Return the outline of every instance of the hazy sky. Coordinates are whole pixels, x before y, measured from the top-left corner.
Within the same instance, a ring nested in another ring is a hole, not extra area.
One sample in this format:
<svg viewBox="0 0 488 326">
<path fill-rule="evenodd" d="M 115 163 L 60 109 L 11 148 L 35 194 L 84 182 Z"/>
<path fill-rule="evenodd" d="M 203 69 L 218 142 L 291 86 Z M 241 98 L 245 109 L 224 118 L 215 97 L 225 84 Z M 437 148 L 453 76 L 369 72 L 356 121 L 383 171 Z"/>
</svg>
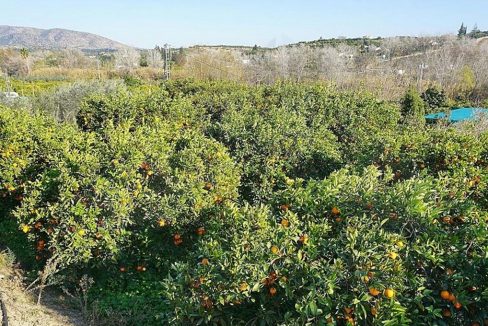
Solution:
<svg viewBox="0 0 488 326">
<path fill-rule="evenodd" d="M 95 33 L 134 46 L 151 48 L 156 44 L 170 43 L 174 46 L 185 46 L 199 44 L 233 44 L 270 46 L 299 41 L 342 36 L 355 37 L 367 36 L 426 35 L 455 33 L 463 21 L 471 28 L 476 22 L 482 30 L 488 29 L 488 0 L 341 0 L 337 1 L 323 0 L 249 0 L 245 1 L 203 0 L 82 0 L 0 0 L 0 25 L 10 25 L 46 28 L 63 28 Z"/>
</svg>

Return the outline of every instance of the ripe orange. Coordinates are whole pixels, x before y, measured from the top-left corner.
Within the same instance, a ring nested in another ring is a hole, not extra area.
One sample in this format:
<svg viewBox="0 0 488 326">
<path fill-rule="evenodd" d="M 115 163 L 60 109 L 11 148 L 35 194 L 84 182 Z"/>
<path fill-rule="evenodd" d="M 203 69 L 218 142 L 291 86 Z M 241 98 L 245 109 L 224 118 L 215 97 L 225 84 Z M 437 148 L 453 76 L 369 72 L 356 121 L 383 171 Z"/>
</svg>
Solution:
<svg viewBox="0 0 488 326">
<path fill-rule="evenodd" d="M 146 162 L 142 162 L 140 167 L 142 167 L 140 168 L 146 171 L 150 169 L 150 165 Z"/>
<path fill-rule="evenodd" d="M 450 292 L 446 290 L 442 290 L 440 293 L 441 298 L 445 300 L 448 300 L 450 296 Z"/>
<path fill-rule="evenodd" d="M 381 293 L 380 292 L 378 289 L 371 287 L 373 288 L 369 288 L 369 293 L 373 296 L 377 296 Z"/>
<path fill-rule="evenodd" d="M 214 203 L 217 204 L 221 204 L 223 202 L 223 198 L 221 196 L 217 195 L 214 197 Z"/>
<path fill-rule="evenodd" d="M 332 215 L 333 215 L 335 216 L 340 214 L 340 209 L 336 207 L 333 207 L 331 210 Z"/>
<path fill-rule="evenodd" d="M 274 287 L 271 287 L 269 290 L 270 295 L 272 296 L 276 295 L 277 291 L 278 290 Z"/>
<path fill-rule="evenodd" d="M 304 245 L 306 245 L 307 244 L 309 239 L 308 235 L 304 234 L 300 236 L 299 241 L 301 243 Z"/>
<path fill-rule="evenodd" d="M 161 218 L 161 219 L 158 220 L 158 224 L 161 228 L 162 227 L 166 226 L 166 222 L 165 220 Z"/>
<path fill-rule="evenodd" d="M 239 285 L 239 289 L 242 293 L 243 292 L 249 289 L 249 285 L 245 282 L 243 282 Z"/>
<path fill-rule="evenodd" d="M 455 309 L 460 310 L 462 308 L 462 304 L 459 302 L 457 300 L 454 304 Z"/>
<path fill-rule="evenodd" d="M 276 255 L 277 254 L 279 253 L 279 248 L 276 246 L 272 246 L 271 248 L 271 252 Z"/>
<path fill-rule="evenodd" d="M 203 297 L 203 298 L 201 302 L 202 307 L 205 309 L 211 309 L 213 307 L 213 303 L 209 297 L 207 296 Z"/>
<path fill-rule="evenodd" d="M 288 211 L 290 207 L 290 205 L 288 204 L 283 204 L 280 206 L 280 210 L 284 212 Z"/>
<path fill-rule="evenodd" d="M 199 227 L 198 229 L 197 227 L 196 234 L 200 236 L 201 236 L 205 234 L 205 232 L 206 232 L 204 227 Z"/>
<path fill-rule="evenodd" d="M 209 264 L 209 260 L 206 258 L 204 258 L 201 260 L 201 264 L 204 265 L 208 265 Z"/>
<path fill-rule="evenodd" d="M 139 264 L 136 268 L 136 271 L 141 272 L 146 271 L 146 268 L 144 266 L 140 265 Z"/>
<path fill-rule="evenodd" d="M 388 288 L 384 290 L 384 296 L 389 299 L 393 298 L 395 295 L 395 291 L 393 289 L 389 288 Z"/>
<path fill-rule="evenodd" d="M 289 225 L 289 221 L 286 219 L 282 219 L 280 223 L 283 227 L 287 228 Z"/>
<path fill-rule="evenodd" d="M 378 315 L 377 314 L 377 309 L 374 307 L 372 307 L 371 310 L 371 314 L 374 316 Z"/>
<path fill-rule="evenodd" d="M 445 308 L 442 311 L 442 313 L 443 317 L 448 318 L 452 316 L 452 314 L 450 310 L 451 309 Z"/>
<path fill-rule="evenodd" d="M 203 189 L 209 191 L 213 189 L 213 187 L 212 183 L 208 182 L 206 183 L 205 184 Z"/>
<path fill-rule="evenodd" d="M 452 220 L 450 216 L 446 216 L 442 217 L 442 222 L 447 224 L 451 224 L 452 222 Z"/>
<path fill-rule="evenodd" d="M 179 239 L 175 239 L 174 242 L 175 245 L 178 246 L 182 244 L 183 242 L 183 241 L 180 237 Z"/>
<path fill-rule="evenodd" d="M 449 301 L 454 303 L 456 300 L 456 298 L 454 294 L 452 293 L 450 293 L 448 300 Z"/>
<path fill-rule="evenodd" d="M 346 315 L 350 315 L 354 310 L 354 309 L 349 307 L 345 307 L 344 310 L 344 311 Z"/>
</svg>

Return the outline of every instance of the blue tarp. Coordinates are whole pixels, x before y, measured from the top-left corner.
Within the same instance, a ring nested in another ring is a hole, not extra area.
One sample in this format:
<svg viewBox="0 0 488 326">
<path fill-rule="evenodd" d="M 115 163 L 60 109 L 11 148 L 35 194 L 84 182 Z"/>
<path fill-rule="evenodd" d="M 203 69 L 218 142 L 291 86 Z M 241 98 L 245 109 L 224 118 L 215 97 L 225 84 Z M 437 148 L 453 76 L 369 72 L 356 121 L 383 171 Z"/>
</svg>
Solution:
<svg viewBox="0 0 488 326">
<path fill-rule="evenodd" d="M 488 109 L 482 108 L 461 107 L 463 108 L 454 108 L 449 112 L 447 117 L 449 122 L 453 123 L 470 120 L 474 120 L 483 115 L 488 116 Z M 425 115 L 426 120 L 433 120 L 446 119 L 446 113 L 442 112 L 441 113 L 437 113 Z"/>
</svg>

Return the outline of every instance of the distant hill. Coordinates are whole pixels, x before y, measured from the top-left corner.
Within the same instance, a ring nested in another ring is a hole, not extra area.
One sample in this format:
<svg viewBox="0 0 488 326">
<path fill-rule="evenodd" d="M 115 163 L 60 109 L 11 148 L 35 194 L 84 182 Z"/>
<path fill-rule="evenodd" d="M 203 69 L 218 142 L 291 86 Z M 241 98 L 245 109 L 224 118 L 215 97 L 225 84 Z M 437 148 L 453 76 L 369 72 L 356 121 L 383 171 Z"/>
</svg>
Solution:
<svg viewBox="0 0 488 326">
<path fill-rule="evenodd" d="M 20 27 L 0 25 L 0 47 L 15 47 L 19 48 L 23 47 L 31 49 L 68 49 L 91 50 L 117 50 L 125 48 L 129 48 L 129 46 L 123 44 L 104 37 L 89 33 L 74 31 L 63 29 L 40 29 L 28 27 Z"/>
</svg>

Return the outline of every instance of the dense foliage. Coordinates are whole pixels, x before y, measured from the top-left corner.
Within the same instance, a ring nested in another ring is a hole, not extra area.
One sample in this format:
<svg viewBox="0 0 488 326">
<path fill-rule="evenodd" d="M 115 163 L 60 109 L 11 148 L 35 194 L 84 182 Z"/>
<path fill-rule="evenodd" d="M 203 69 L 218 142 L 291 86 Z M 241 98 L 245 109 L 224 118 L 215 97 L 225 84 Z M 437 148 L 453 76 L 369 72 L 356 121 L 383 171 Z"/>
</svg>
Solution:
<svg viewBox="0 0 488 326">
<path fill-rule="evenodd" d="M 103 316 L 130 324 L 185 324 L 336 325 L 482 324 L 488 320 L 488 133 L 421 124 L 422 98 L 412 90 L 406 96 L 401 109 L 364 92 L 342 92 L 328 86 L 281 83 L 270 86 L 247 86 L 225 83 L 183 81 L 167 83 L 158 88 L 123 88 L 107 93 L 97 93 L 84 100 L 76 114 L 76 125 L 57 122 L 46 115 L 0 107 L 0 201 L 2 214 L 0 233 L 2 244 L 9 246 L 29 269 L 42 271 L 41 281 L 63 284 L 67 288 L 75 288 L 84 274 L 95 279 L 88 296 Z"/>
</svg>

